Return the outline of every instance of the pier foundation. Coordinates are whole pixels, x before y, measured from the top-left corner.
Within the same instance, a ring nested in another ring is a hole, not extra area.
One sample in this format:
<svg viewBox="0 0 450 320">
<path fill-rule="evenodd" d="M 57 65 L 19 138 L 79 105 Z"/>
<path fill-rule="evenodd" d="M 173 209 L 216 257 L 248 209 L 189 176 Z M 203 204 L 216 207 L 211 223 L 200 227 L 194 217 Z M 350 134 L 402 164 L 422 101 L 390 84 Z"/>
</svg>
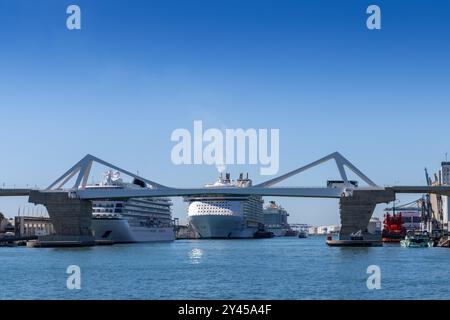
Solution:
<svg viewBox="0 0 450 320">
<path fill-rule="evenodd" d="M 87 246 L 96 244 L 91 227 L 92 213 L 92 204 L 90 200 L 85 200 L 74 198 L 69 198 L 68 192 L 56 191 L 49 192 L 35 191 L 31 191 L 29 198 L 29 202 L 31 203 L 44 205 L 46 207 L 54 229 L 55 235 L 39 237 L 37 246 Z"/>
<path fill-rule="evenodd" d="M 377 236 L 367 232 L 367 228 L 371 217 L 377 204 L 382 203 L 387 203 L 395 200 L 395 193 L 391 190 L 354 190 L 352 196 L 341 197 L 340 202 L 340 209 L 341 229 L 339 235 L 339 240 L 350 240 L 350 235 L 361 230 L 364 239 L 370 241 L 381 241 L 381 235 Z"/>
</svg>

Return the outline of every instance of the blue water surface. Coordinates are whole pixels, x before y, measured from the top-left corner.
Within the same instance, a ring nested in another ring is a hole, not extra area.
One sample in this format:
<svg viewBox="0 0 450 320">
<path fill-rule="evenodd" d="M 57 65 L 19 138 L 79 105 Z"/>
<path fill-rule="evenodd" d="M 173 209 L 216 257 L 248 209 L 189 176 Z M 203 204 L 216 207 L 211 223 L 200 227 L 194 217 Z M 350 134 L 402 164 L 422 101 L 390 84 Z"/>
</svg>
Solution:
<svg viewBox="0 0 450 320">
<path fill-rule="evenodd" d="M 180 240 L 170 243 L 137 244 L 104 246 L 85 248 L 28 248 L 24 247 L 0 248 L 0 299 L 6 299 L 450 299 L 450 250 L 443 248 L 425 248 L 421 249 L 403 248 L 397 245 L 368 248 L 339 248 L 326 246 L 324 237 L 311 237 L 306 239 L 286 238 L 235 240 Z M 79 265 L 81 272 L 81 289 L 68 290 L 66 283 L 69 276 L 66 271 L 69 265 Z M 381 289 L 369 290 L 366 283 L 369 276 L 366 269 L 371 265 L 378 265 L 381 271 Z"/>
</svg>

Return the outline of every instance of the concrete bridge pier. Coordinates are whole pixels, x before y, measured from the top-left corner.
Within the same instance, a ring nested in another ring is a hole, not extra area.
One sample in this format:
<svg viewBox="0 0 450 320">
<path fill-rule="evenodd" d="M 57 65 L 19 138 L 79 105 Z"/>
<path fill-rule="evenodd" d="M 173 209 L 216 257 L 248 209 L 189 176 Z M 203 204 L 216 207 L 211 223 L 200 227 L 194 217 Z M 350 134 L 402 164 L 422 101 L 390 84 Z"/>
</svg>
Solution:
<svg viewBox="0 0 450 320">
<path fill-rule="evenodd" d="M 350 235 L 355 232 L 362 231 L 365 240 L 381 241 L 381 237 L 373 235 L 367 232 L 367 227 L 377 204 L 382 203 L 387 203 L 395 200 L 395 192 L 391 190 L 382 189 L 384 190 L 354 190 L 352 196 L 341 197 L 340 202 L 340 209 L 341 229 L 339 235 L 339 240 L 350 240 Z"/>
<path fill-rule="evenodd" d="M 49 236 L 43 236 L 38 238 L 37 246 L 87 246 L 96 244 L 91 227 L 92 217 L 92 202 L 89 200 L 85 200 L 74 198 L 69 198 L 69 193 L 60 191 L 30 191 L 29 202 L 31 203 L 44 205 L 47 209 L 56 234 Z"/>
</svg>

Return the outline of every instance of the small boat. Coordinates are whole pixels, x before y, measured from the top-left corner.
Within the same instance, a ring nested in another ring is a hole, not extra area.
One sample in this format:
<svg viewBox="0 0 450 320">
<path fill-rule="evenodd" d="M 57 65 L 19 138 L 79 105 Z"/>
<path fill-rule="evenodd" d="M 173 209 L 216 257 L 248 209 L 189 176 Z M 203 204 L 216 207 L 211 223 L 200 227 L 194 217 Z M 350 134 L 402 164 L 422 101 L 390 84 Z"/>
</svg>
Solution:
<svg viewBox="0 0 450 320">
<path fill-rule="evenodd" d="M 261 230 L 258 230 L 258 231 L 254 233 L 253 238 L 261 239 L 264 238 L 273 238 L 274 236 L 273 232 Z"/>
<path fill-rule="evenodd" d="M 408 231 L 406 236 L 405 239 L 400 241 L 401 246 L 403 247 L 416 248 L 433 247 L 434 243 L 432 239 L 429 236 L 428 232 L 416 232 Z"/>
<path fill-rule="evenodd" d="M 356 241 L 360 241 L 364 240 L 364 238 L 361 230 L 357 231 L 359 232 L 355 232 L 350 235 L 350 240 Z"/>
<path fill-rule="evenodd" d="M 286 231 L 284 235 L 286 237 L 294 237 L 298 235 L 298 232 L 294 230 L 290 229 L 286 230 Z"/>
<path fill-rule="evenodd" d="M 308 236 L 307 232 L 305 230 L 301 230 L 300 232 L 299 230 L 298 237 L 299 238 L 307 238 Z"/>
</svg>

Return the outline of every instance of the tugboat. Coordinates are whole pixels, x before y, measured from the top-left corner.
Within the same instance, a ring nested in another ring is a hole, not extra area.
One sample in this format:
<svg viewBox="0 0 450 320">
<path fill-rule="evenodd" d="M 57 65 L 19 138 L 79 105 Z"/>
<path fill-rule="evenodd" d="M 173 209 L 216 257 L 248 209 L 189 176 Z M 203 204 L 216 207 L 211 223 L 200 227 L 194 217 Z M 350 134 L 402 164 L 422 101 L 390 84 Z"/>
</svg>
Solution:
<svg viewBox="0 0 450 320">
<path fill-rule="evenodd" d="M 428 232 L 424 231 L 425 232 L 418 232 L 408 231 L 406 236 L 405 239 L 400 241 L 401 247 L 418 248 L 433 247 L 434 243 L 432 239 L 429 236 Z"/>
<path fill-rule="evenodd" d="M 384 217 L 384 223 L 383 221 L 384 226 L 382 232 L 382 241 L 390 243 L 398 243 L 404 238 L 406 234 L 406 230 L 403 225 L 403 219 L 401 213 L 390 215 L 388 212 Z"/>
</svg>

